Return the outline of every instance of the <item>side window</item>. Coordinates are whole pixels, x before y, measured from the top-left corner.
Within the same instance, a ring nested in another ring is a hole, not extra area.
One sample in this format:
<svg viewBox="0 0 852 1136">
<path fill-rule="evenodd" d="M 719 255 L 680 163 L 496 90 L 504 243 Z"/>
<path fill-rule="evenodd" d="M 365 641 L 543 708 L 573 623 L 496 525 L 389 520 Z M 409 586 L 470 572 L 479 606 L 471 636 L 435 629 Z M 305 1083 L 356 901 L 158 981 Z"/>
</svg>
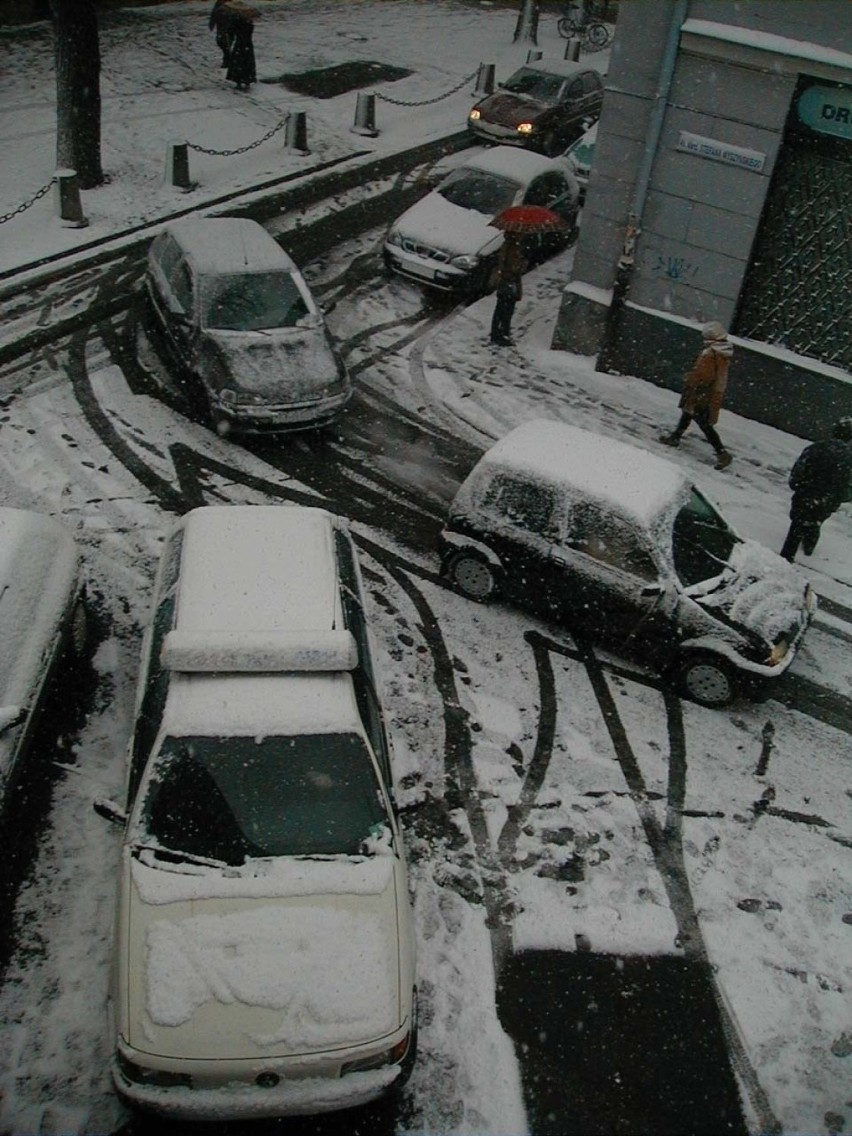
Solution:
<svg viewBox="0 0 852 1136">
<path fill-rule="evenodd" d="M 548 487 L 536 482 L 518 481 L 508 477 L 496 477 L 486 492 L 483 504 L 492 511 L 497 513 L 517 527 L 533 534 L 551 539 L 555 536 L 555 522 L 556 494 Z"/>
<path fill-rule="evenodd" d="M 355 561 L 355 553 L 350 539 L 346 533 L 336 529 L 335 539 L 340 577 L 342 603 L 346 625 L 353 635 L 358 647 L 359 665 L 352 674 L 357 705 L 366 732 L 381 769 L 388 792 L 392 794 L 392 777 L 389 748 L 386 735 L 383 715 L 376 688 L 376 680 L 372 664 L 366 620 Z"/>
<path fill-rule="evenodd" d="M 150 644 L 149 667 L 146 675 L 144 692 L 135 726 L 132 744 L 127 807 L 131 807 L 159 730 L 169 687 L 169 672 L 160 664 L 160 655 L 165 637 L 173 625 L 176 600 L 176 594 L 173 590 L 160 604 L 155 613 Z"/>
<path fill-rule="evenodd" d="M 584 75 L 583 80 L 586 92 L 590 94 L 594 94 L 601 91 L 602 83 L 599 75 L 594 72 L 588 72 Z"/>
<path fill-rule="evenodd" d="M 579 504 L 572 511 L 568 527 L 568 542 L 572 547 L 597 561 L 647 581 L 657 581 L 658 572 L 651 556 L 642 545 L 638 534 L 634 528 L 619 518 L 588 504 Z"/>
<path fill-rule="evenodd" d="M 570 103 L 580 100 L 583 96 L 583 82 L 581 78 L 573 81 L 568 87 L 564 101 Z"/>
<path fill-rule="evenodd" d="M 189 266 L 185 260 L 181 260 L 174 271 L 170 280 L 171 289 L 175 300 L 184 313 L 190 313 L 192 305 L 192 292 L 193 284 L 191 272 Z"/>
<path fill-rule="evenodd" d="M 526 203 L 545 206 L 549 205 L 567 192 L 567 187 L 563 178 L 557 173 L 548 173 L 534 180 L 528 189 L 525 199 Z"/>
</svg>

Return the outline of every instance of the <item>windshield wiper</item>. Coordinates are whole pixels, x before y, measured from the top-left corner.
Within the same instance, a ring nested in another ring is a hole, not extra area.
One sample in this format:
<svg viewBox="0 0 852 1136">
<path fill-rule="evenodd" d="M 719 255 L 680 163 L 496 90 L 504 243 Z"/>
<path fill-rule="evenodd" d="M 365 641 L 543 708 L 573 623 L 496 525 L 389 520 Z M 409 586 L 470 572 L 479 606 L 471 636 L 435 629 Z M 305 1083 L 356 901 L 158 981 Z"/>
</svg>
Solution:
<svg viewBox="0 0 852 1136">
<path fill-rule="evenodd" d="M 190 863 L 202 866 L 231 870 L 240 866 L 232 863 L 179 850 L 170 849 L 157 845 L 140 842 L 136 842 L 131 846 L 134 854 L 143 851 L 152 852 L 157 858 L 162 859 L 175 863 Z"/>
</svg>

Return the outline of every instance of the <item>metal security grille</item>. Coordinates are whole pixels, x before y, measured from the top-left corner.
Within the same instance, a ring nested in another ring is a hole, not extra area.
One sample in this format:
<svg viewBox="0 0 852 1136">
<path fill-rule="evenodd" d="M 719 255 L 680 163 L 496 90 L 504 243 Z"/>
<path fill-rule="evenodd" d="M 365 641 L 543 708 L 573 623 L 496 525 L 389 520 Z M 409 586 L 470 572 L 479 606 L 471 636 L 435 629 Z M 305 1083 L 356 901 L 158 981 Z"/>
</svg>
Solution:
<svg viewBox="0 0 852 1136">
<path fill-rule="evenodd" d="M 783 147 L 774 172 L 770 198 L 759 229 L 745 283 L 735 329 L 738 335 L 782 346 L 800 354 L 852 370 L 852 202 L 852 163 L 827 156 L 823 148 L 793 143 Z"/>
</svg>

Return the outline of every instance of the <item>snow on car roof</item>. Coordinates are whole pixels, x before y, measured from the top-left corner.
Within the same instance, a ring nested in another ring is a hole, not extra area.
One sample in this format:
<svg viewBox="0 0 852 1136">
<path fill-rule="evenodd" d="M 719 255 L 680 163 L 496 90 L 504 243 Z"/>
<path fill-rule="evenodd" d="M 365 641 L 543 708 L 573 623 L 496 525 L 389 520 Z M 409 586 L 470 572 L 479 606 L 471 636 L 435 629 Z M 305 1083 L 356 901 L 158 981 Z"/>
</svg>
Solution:
<svg viewBox="0 0 852 1136">
<path fill-rule="evenodd" d="M 561 59 L 551 59 L 549 60 L 538 60 L 527 62 L 517 71 L 530 70 L 570 78 L 578 74 L 593 70 L 602 76 L 604 73 L 598 68 L 590 65 L 586 62 L 580 62 Z"/>
<path fill-rule="evenodd" d="M 590 499 L 613 507 L 615 511 L 646 527 L 684 498 L 690 487 L 689 479 L 673 463 L 632 446 L 564 423 L 546 420 L 534 420 L 516 428 L 495 444 L 481 459 L 480 465 L 522 473 L 541 482 L 575 488 Z"/>
<path fill-rule="evenodd" d="M 339 620 L 339 601 L 332 517 L 323 510 L 290 506 L 209 506 L 194 510 L 185 517 L 177 627 L 182 631 L 268 632 L 272 630 L 305 631 L 331 630 Z"/>
<path fill-rule="evenodd" d="M 258 223 L 246 218 L 207 218 L 193 217 L 169 225 L 167 229 L 191 256 L 200 272 L 213 274 L 292 270 L 296 267 L 290 257 Z"/>
<path fill-rule="evenodd" d="M 564 174 L 564 166 L 555 160 L 540 154 L 513 146 L 496 146 L 466 161 L 463 168 L 472 168 L 503 175 L 521 183 L 525 184 L 541 173 L 556 170 Z"/>
</svg>

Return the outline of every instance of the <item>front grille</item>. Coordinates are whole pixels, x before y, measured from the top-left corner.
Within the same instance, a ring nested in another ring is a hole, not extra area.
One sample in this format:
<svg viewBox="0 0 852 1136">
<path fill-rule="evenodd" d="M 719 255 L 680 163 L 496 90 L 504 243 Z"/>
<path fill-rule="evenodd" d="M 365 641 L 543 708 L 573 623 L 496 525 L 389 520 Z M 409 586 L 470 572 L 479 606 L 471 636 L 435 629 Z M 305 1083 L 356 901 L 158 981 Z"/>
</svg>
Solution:
<svg viewBox="0 0 852 1136">
<path fill-rule="evenodd" d="M 407 253 L 442 263 L 449 263 L 451 258 L 449 253 L 407 238 L 402 238 L 401 247 Z"/>
</svg>

